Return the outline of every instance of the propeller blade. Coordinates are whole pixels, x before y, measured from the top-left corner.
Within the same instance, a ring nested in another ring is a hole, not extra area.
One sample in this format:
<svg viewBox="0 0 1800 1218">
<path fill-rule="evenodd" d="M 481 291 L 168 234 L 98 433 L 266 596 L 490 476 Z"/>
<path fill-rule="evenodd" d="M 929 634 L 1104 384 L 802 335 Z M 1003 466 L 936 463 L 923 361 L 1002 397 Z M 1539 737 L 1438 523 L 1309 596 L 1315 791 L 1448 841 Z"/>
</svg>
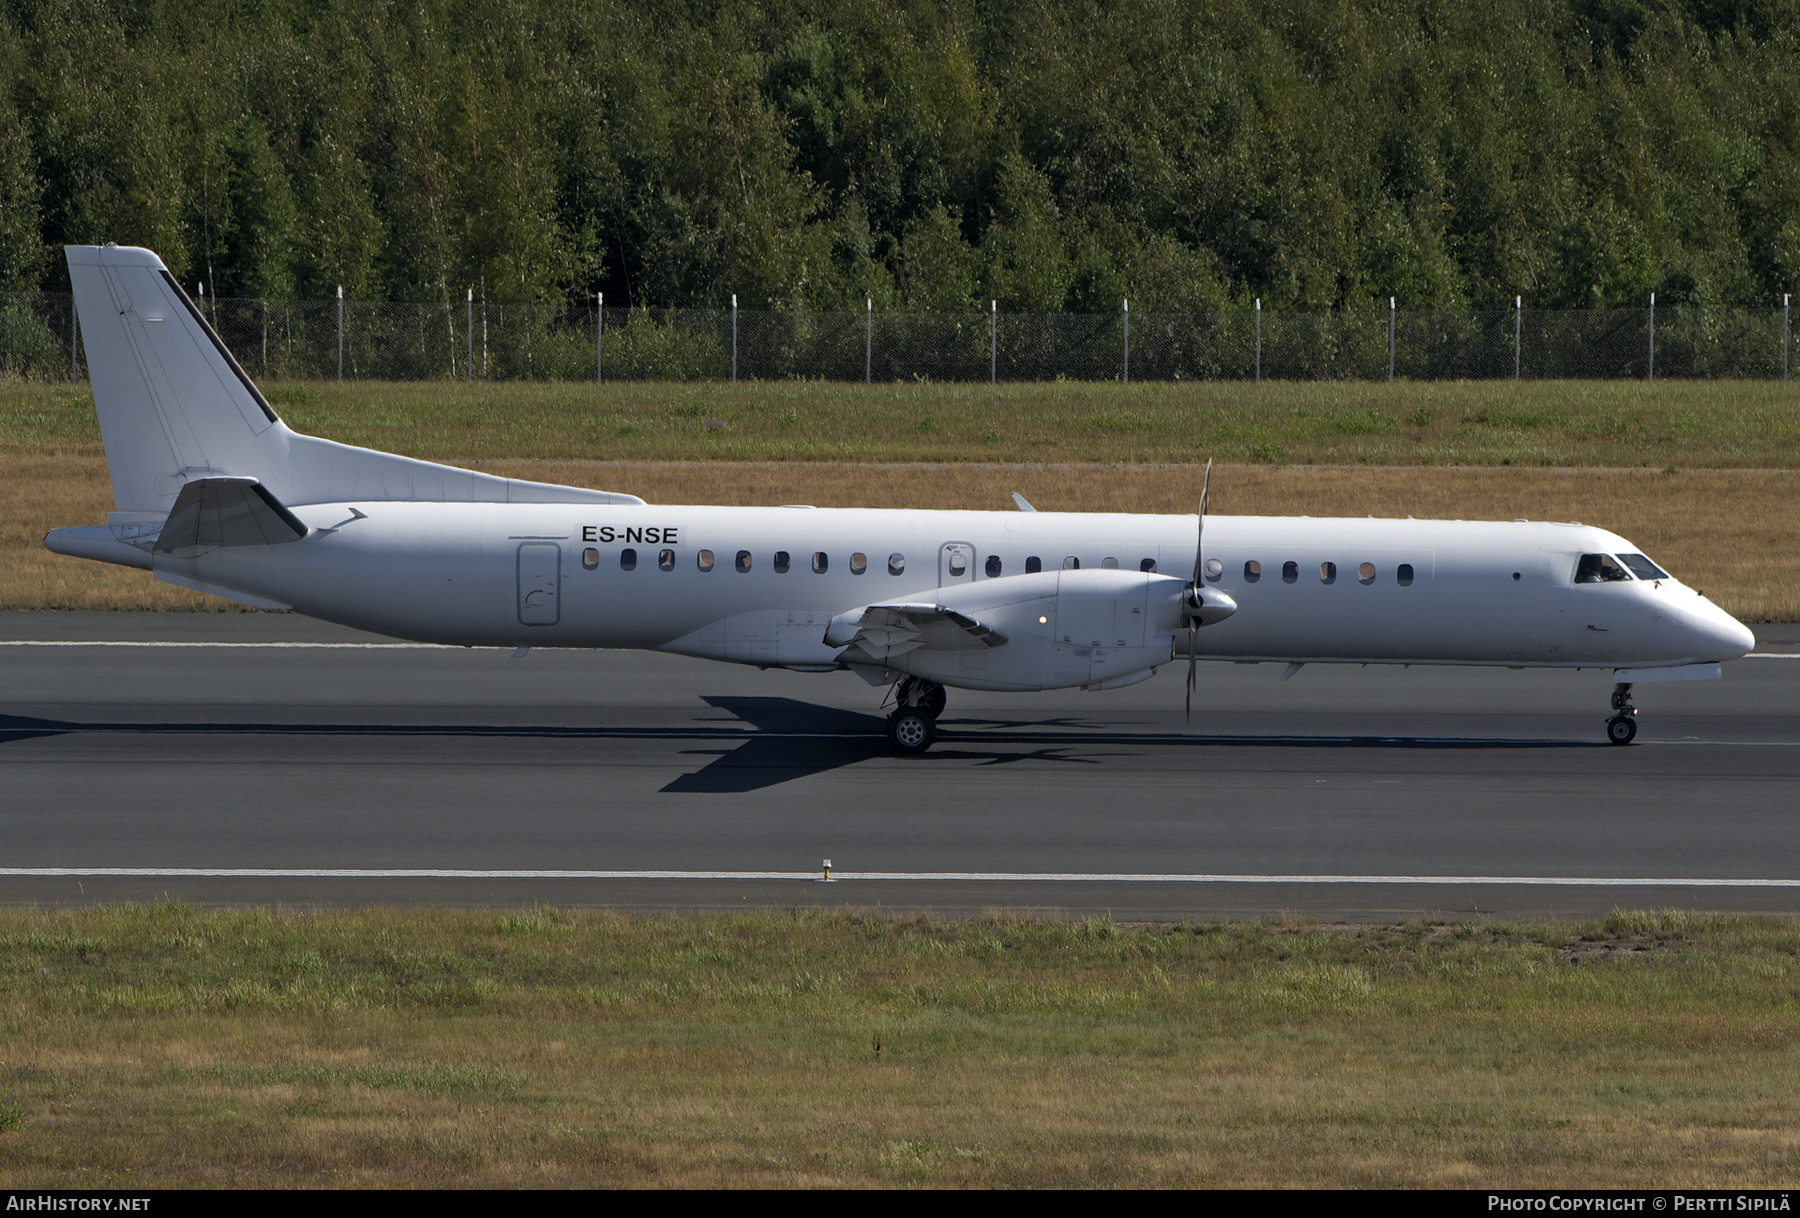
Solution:
<svg viewBox="0 0 1800 1218">
<path fill-rule="evenodd" d="M 1193 589 L 1192 604 L 1197 609 L 1201 603 L 1201 591 L 1203 587 L 1203 548 L 1204 526 L 1209 496 L 1211 461 L 1209 457 L 1203 477 L 1203 486 L 1197 513 L 1197 531 L 1196 558 L 1193 579 Z"/>
<path fill-rule="evenodd" d="M 1185 705 L 1187 721 L 1191 723 L 1193 697 L 1197 686 L 1197 663 L 1196 659 L 1198 612 L 1203 605 L 1204 571 L 1203 543 L 1205 518 L 1209 497 L 1211 462 L 1209 457 L 1203 478 L 1203 485 L 1197 512 L 1196 557 L 1190 596 L 1190 606 L 1193 612 L 1188 618 L 1188 642 L 1189 658 Z"/>
<path fill-rule="evenodd" d="M 1196 643 L 1196 629 L 1191 620 L 1188 628 L 1189 642 L 1189 659 L 1186 700 L 1186 720 L 1191 723 L 1192 700 L 1196 685 L 1196 661 L 1195 657 Z"/>
</svg>

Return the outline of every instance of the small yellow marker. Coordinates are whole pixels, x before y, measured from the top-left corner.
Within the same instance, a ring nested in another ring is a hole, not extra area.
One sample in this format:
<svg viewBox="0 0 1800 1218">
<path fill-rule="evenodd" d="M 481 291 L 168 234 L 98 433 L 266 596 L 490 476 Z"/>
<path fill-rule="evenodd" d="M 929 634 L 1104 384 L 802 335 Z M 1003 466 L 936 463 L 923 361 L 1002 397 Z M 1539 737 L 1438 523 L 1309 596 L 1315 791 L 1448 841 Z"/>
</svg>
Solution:
<svg viewBox="0 0 1800 1218">
<path fill-rule="evenodd" d="M 823 877 L 822 881 L 827 883 L 832 882 L 830 873 L 831 863 L 830 858 L 823 860 Z"/>
</svg>

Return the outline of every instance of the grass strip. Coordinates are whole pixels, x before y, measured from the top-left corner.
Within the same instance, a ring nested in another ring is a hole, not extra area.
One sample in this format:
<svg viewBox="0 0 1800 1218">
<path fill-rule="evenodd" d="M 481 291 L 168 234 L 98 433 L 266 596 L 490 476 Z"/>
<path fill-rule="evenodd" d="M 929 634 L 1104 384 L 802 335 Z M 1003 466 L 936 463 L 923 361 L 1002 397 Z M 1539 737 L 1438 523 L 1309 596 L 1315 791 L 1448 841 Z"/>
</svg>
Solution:
<svg viewBox="0 0 1800 1218">
<path fill-rule="evenodd" d="M 1800 473 L 1763 470 L 1682 472 L 1520 469 L 1352 468 L 1230 466 L 1214 469 L 1212 510 L 1220 513 L 1577 520 L 1613 528 L 1734 613 L 1749 621 L 1800 621 L 1800 513 Z M 1044 510 L 1192 513 L 1202 473 L 1197 467 L 1109 466 L 874 465 L 847 463 L 625 463 L 476 460 L 470 465 L 514 476 L 633 492 L 654 502 L 747 504 L 812 503 L 822 506 L 1010 508 L 1015 489 Z M 0 609 L 233 609 L 227 602 L 155 582 L 149 573 L 50 554 L 40 543 L 49 527 L 102 522 L 112 496 L 100 458 L 0 458 Z"/>
<path fill-rule="evenodd" d="M 632 917 L 596 912 L 351 911 L 314 915 L 164 906 L 0 913 L 0 1107 L 17 1118 L 0 1131 L 0 1164 L 15 1187 L 394 1185 L 1328 1185 L 1498 1187 L 1788 1187 L 1800 1168 L 1800 931 L 1788 920 L 1624 912 L 1594 923 L 1325 926 L 1297 922 L 1142 926 L 1012 918 L 948 921 L 847 911 Z"/>
<path fill-rule="evenodd" d="M 338 440 L 435 460 L 515 459 L 907 462 L 1244 463 L 1686 468 L 1800 468 L 1800 391 L 1780 382 L 1688 381 L 1146 383 L 1129 385 L 1055 382 L 978 386 L 923 383 L 867 386 L 795 381 L 729 384 L 355 383 L 271 383 L 265 390 L 292 427 Z M 0 456 L 100 456 L 100 438 L 87 388 L 0 380 Z"/>
</svg>

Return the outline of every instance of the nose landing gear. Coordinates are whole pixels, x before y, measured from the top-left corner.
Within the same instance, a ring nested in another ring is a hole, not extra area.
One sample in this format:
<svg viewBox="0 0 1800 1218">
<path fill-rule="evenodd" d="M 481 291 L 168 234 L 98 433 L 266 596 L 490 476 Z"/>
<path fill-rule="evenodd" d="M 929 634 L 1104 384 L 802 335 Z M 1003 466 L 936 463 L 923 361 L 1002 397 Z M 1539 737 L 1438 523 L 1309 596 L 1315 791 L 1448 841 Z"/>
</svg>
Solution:
<svg viewBox="0 0 1800 1218">
<path fill-rule="evenodd" d="M 947 697 L 942 685 L 919 678 L 906 677 L 896 687 L 897 708 L 886 720 L 886 734 L 894 751 L 905 756 L 925 753 L 936 739 L 935 721 L 945 708 Z"/>
<path fill-rule="evenodd" d="M 1638 710 L 1631 703 L 1631 685 L 1627 683 L 1616 683 L 1612 695 L 1611 704 L 1615 713 L 1606 723 L 1607 736 L 1610 743 L 1616 745 L 1627 745 L 1633 741 L 1637 732 L 1636 715 Z"/>
</svg>

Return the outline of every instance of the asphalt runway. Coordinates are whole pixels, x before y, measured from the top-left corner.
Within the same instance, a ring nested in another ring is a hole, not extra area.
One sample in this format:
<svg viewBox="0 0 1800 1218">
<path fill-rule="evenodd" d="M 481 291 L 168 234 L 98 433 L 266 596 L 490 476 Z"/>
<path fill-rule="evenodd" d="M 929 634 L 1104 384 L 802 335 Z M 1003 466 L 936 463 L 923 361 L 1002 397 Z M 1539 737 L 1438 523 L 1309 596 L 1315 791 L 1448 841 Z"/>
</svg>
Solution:
<svg viewBox="0 0 1800 1218">
<path fill-rule="evenodd" d="M 637 909 L 850 906 L 963 913 L 983 909 L 1168 919 L 1296 913 L 1347 919 L 1595 914 L 1618 906 L 1800 911 L 1800 627 L 1761 629 L 1758 657 L 1727 664 L 1724 681 L 1639 686 L 1639 743 L 1618 749 L 1602 741 L 1611 673 L 1311 666 L 1281 683 L 1281 666 L 1204 665 L 1194 722 L 1182 719 L 1182 668 L 1123 691 L 1006 695 L 951 691 L 938 745 L 922 759 L 888 755 L 874 691 L 852 675 L 767 672 L 653 654 L 470 650 L 404 646 L 286 614 L 161 615 L 0 613 L 0 903 L 39 904 L 178 898 L 201 904 L 549 904 Z"/>
</svg>

